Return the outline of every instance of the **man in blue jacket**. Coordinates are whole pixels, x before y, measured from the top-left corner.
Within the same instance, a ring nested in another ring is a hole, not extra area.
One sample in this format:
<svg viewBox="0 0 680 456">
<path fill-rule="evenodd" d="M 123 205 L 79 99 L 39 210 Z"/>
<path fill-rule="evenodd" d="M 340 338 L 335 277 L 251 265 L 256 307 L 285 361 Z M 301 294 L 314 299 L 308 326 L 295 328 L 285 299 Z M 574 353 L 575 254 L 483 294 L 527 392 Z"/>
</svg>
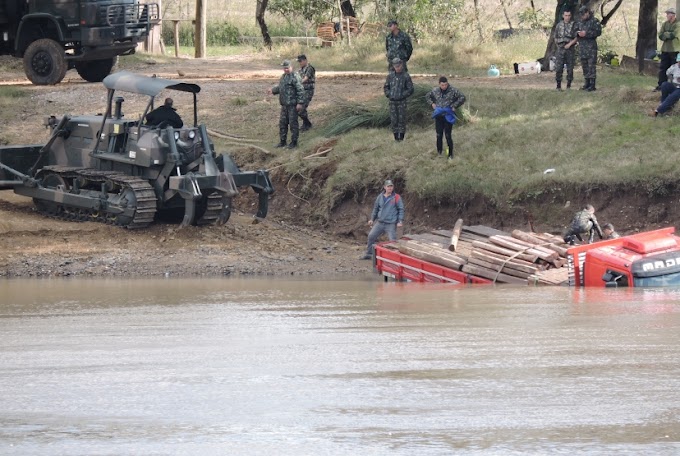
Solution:
<svg viewBox="0 0 680 456">
<path fill-rule="evenodd" d="M 404 207 L 402 199 L 399 194 L 394 193 L 394 183 L 389 179 L 384 182 L 384 191 L 376 199 L 372 213 L 368 223 L 371 228 L 368 237 L 366 253 L 360 258 L 366 260 L 372 258 L 373 250 L 373 246 L 377 240 L 383 233 L 387 233 L 389 240 L 396 240 L 396 230 L 403 225 L 404 213 Z"/>
<path fill-rule="evenodd" d="M 436 144 L 438 155 L 442 156 L 443 148 L 443 135 L 445 134 L 448 147 L 448 159 L 452 159 L 454 147 L 452 136 L 451 134 L 453 125 L 456 121 L 455 110 L 465 103 L 466 97 L 457 89 L 449 85 L 447 78 L 443 76 L 439 78 L 439 86 L 435 88 L 425 97 L 434 111 L 432 116 L 435 120 L 436 136 Z"/>
</svg>

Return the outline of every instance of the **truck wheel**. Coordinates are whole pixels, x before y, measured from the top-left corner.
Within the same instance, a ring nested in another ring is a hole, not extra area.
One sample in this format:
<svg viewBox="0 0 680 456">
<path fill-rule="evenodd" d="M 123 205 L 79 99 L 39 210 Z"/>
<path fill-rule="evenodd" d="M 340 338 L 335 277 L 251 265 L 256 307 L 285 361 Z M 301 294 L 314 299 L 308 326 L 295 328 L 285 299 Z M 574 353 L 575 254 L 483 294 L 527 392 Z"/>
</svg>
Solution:
<svg viewBox="0 0 680 456">
<path fill-rule="evenodd" d="M 85 80 L 89 82 L 101 82 L 104 78 L 110 74 L 117 61 L 117 57 L 113 57 L 113 58 L 97 60 L 77 62 L 75 64 L 76 72 Z"/>
<path fill-rule="evenodd" d="M 32 83 L 36 85 L 54 85 L 62 81 L 65 75 L 68 66 L 66 62 L 63 47 L 58 43 L 51 39 L 40 39 L 31 43 L 24 54 L 23 61 L 25 74 Z"/>
</svg>

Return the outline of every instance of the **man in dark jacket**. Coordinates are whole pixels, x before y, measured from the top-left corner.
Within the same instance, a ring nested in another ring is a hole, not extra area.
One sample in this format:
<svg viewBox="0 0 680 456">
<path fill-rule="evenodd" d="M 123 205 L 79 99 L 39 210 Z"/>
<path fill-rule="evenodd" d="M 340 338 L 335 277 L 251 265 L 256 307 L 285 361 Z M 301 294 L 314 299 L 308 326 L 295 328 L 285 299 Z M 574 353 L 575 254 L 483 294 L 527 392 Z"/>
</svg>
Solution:
<svg viewBox="0 0 680 456">
<path fill-rule="evenodd" d="M 405 133 L 407 110 L 407 98 L 411 96 L 414 92 L 414 87 L 410 75 L 403 70 L 403 63 L 400 59 L 396 58 L 392 61 L 395 71 L 388 74 L 384 87 L 384 94 L 389 100 L 391 127 L 396 141 L 403 141 Z"/>
<path fill-rule="evenodd" d="M 374 244 L 383 233 L 387 233 L 389 240 L 396 240 L 396 230 L 403 225 L 404 215 L 404 205 L 400 195 L 394 192 L 394 185 L 392 181 L 388 179 L 384 183 L 383 191 L 376 199 L 372 213 L 368 223 L 371 228 L 368 237 L 366 253 L 359 259 L 371 259 L 373 251 Z"/>
<path fill-rule="evenodd" d="M 279 94 L 279 102 L 281 106 L 279 124 L 280 141 L 275 147 L 279 148 L 286 147 L 289 149 L 297 148 L 299 133 L 298 113 L 303 110 L 305 101 L 305 92 L 299 75 L 293 71 L 290 60 L 283 60 L 282 66 L 284 73 L 281 77 L 278 85 L 270 89 L 269 94 Z M 286 144 L 289 126 L 291 133 L 291 140 L 289 144 Z"/>
<path fill-rule="evenodd" d="M 181 118 L 173 107 L 173 100 L 170 98 L 166 98 L 163 105 L 146 114 L 146 125 L 153 126 L 157 126 L 164 123 L 175 128 L 180 128 L 183 126 L 183 122 Z"/>
<path fill-rule="evenodd" d="M 570 225 L 564 235 L 564 242 L 571 245 L 574 245 L 576 237 L 580 242 L 583 242 L 582 233 L 589 233 L 589 238 L 588 243 L 592 243 L 594 239 L 595 230 L 598 234 L 601 240 L 603 237 L 603 233 L 594 214 L 595 210 L 592 205 L 588 204 L 580 211 L 575 214 Z"/>
<path fill-rule="evenodd" d="M 443 148 L 442 136 L 445 134 L 448 147 L 448 159 L 452 159 L 454 147 L 451 132 L 456 119 L 454 110 L 463 105 L 466 100 L 465 96 L 457 89 L 450 86 L 446 77 L 443 76 L 439 78 L 439 86 L 434 88 L 427 96 L 426 99 L 431 105 L 434 111 L 433 116 L 435 120 L 436 134 L 436 144 L 438 155 L 442 156 Z"/>
<path fill-rule="evenodd" d="M 296 58 L 300 65 L 300 69 L 298 71 L 305 93 L 305 102 L 302 109 L 298 115 L 302 119 L 303 123 L 301 131 L 306 131 L 313 127 L 309 119 L 307 110 L 314 95 L 315 85 L 315 69 L 308 61 L 306 55 L 302 54 Z"/>
<path fill-rule="evenodd" d="M 408 72 L 407 63 L 412 54 L 413 48 L 409 35 L 399 29 L 398 22 L 395 20 L 390 20 L 387 25 L 390 31 L 390 32 L 386 37 L 386 54 L 388 62 L 388 72 L 394 71 L 393 64 L 393 60 L 397 58 L 403 61 L 403 71 Z"/>
</svg>

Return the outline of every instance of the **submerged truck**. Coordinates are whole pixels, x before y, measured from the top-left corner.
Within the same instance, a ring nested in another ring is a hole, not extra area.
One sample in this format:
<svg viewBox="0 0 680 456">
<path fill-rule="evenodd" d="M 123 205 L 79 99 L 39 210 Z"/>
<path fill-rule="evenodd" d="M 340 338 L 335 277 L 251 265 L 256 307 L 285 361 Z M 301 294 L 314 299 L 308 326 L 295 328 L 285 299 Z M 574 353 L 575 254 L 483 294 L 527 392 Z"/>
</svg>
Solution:
<svg viewBox="0 0 680 456">
<path fill-rule="evenodd" d="M 227 222 L 230 216 L 232 198 L 239 194 L 239 187 L 252 188 L 258 196 L 257 217 L 263 218 L 267 216 L 269 195 L 275 191 L 266 170 L 241 171 L 229 154 L 217 154 L 205 125 L 198 123 L 197 95 L 200 91 L 199 85 L 160 78 L 142 76 L 123 71 L 108 75 L 103 82 L 107 90 L 107 105 L 103 115 L 48 117 L 45 123 L 51 130 L 50 139 L 43 145 L 0 146 L 0 189 L 13 189 L 15 193 L 33 198 L 36 209 L 47 216 L 69 220 L 105 222 L 132 229 L 147 227 L 159 214 L 182 215 L 182 226 Z M 165 122 L 155 125 L 145 125 L 146 114 L 153 108 L 155 97 L 165 89 L 193 94 L 193 123 L 177 129 Z M 145 95 L 150 97 L 143 114 L 138 119 L 127 119 L 123 113 L 124 98 L 114 96 L 119 91 Z"/>
<path fill-rule="evenodd" d="M 536 284 L 542 273 L 553 275 L 552 284 L 577 287 L 675 287 L 680 286 L 680 238 L 675 233 L 675 228 L 670 227 L 588 244 L 572 246 L 566 249 L 566 262 L 563 268 L 537 272 L 524 282 L 530 285 Z M 394 241 L 376 244 L 374 261 L 377 271 L 387 280 L 423 282 L 480 284 L 492 284 L 494 275 L 480 276 L 473 272 L 482 270 L 478 268 L 468 268 L 463 264 L 459 266 L 448 260 L 447 265 L 437 264 L 437 257 L 430 257 L 431 262 L 397 250 Z M 510 260 L 506 259 L 495 263 L 498 267 L 498 273 L 511 271 L 504 268 Z M 559 281 L 553 278 L 560 277 Z"/>
<path fill-rule="evenodd" d="M 101 82 L 112 70 L 119 56 L 134 53 L 138 42 L 149 35 L 150 28 L 159 22 L 159 6 L 154 3 L 141 3 L 137 0 L 0 0 L 0 55 L 11 55 L 23 59 L 24 72 L 29 80 L 35 85 L 52 85 L 61 82 L 67 71 L 74 68 L 83 79 L 90 82 Z"/>
</svg>

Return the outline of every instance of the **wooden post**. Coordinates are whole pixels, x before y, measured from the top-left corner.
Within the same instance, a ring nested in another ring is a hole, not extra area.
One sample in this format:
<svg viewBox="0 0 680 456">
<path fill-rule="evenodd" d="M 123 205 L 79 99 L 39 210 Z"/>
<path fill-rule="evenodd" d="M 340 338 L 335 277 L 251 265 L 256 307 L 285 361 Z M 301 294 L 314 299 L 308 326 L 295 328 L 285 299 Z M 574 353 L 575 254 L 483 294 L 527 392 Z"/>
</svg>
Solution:
<svg viewBox="0 0 680 456">
<path fill-rule="evenodd" d="M 173 27 L 174 33 L 173 31 L 174 37 L 173 35 L 174 41 L 175 57 L 179 57 L 179 20 L 173 20 Z"/>
<path fill-rule="evenodd" d="M 343 15 L 341 5 L 341 0 L 337 0 L 337 5 L 339 14 L 339 18 L 340 28 L 339 26 L 340 39 L 342 42 L 343 36 Z"/>
<path fill-rule="evenodd" d="M 194 39 L 195 51 L 195 58 L 203 58 L 206 56 L 207 36 L 206 30 L 207 24 L 207 0 L 196 0 L 196 13 L 195 18 L 196 22 Z"/>
<path fill-rule="evenodd" d="M 347 31 L 348 45 L 351 46 L 351 34 L 350 25 L 350 21 L 349 17 L 346 18 L 347 26 Z"/>
<path fill-rule="evenodd" d="M 454 226 L 452 235 L 450 243 L 448 250 L 455 252 L 457 246 L 458 240 L 460 236 L 463 224 L 463 219 L 458 219 L 455 224 Z"/>
</svg>

